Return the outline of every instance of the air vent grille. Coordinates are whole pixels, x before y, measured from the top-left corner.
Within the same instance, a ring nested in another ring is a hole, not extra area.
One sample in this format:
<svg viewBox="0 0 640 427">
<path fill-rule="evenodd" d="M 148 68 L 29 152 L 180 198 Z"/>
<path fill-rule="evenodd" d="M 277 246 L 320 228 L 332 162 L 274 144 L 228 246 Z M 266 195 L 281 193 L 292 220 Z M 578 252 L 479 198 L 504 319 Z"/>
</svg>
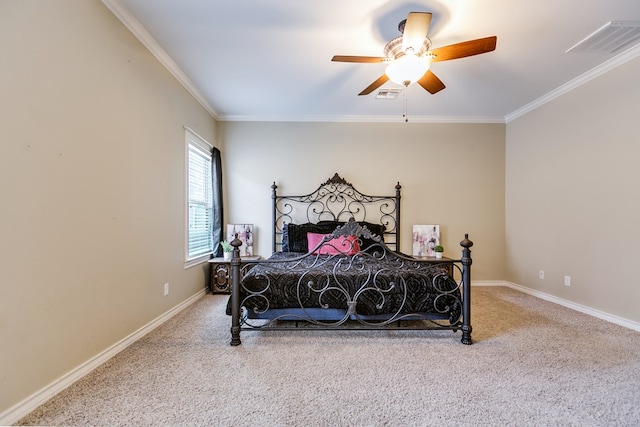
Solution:
<svg viewBox="0 0 640 427">
<path fill-rule="evenodd" d="M 377 100 L 378 99 L 396 99 L 400 91 L 397 89 L 380 89 L 376 95 Z"/>
<path fill-rule="evenodd" d="M 610 21 L 582 40 L 567 50 L 566 53 L 587 53 L 606 52 L 611 53 L 631 44 L 631 43 L 640 41 L 640 21 Z"/>
</svg>

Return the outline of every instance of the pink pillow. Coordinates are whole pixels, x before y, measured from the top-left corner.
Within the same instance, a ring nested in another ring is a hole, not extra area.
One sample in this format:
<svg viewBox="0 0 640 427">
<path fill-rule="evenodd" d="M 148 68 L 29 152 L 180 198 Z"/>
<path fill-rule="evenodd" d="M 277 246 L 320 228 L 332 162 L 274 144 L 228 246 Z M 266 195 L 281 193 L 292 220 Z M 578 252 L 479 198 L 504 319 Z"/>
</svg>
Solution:
<svg viewBox="0 0 640 427">
<path fill-rule="evenodd" d="M 334 238 L 324 243 L 322 247 L 318 248 L 321 255 L 328 255 L 343 254 L 350 255 L 358 253 L 360 250 L 359 244 L 355 236 L 349 235 L 351 236 L 339 236 L 338 238 Z M 308 251 L 310 252 L 314 250 L 326 236 L 330 236 L 330 234 L 322 234 L 309 232 L 307 233 L 308 247 Z M 312 253 L 317 254 L 317 250 Z"/>
</svg>

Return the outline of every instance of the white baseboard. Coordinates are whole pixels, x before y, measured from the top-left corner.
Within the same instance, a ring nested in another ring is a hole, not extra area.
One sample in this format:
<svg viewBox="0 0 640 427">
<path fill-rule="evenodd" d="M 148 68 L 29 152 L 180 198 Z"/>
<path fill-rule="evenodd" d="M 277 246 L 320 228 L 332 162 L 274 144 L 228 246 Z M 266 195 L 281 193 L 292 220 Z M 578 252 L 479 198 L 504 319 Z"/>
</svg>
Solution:
<svg viewBox="0 0 640 427">
<path fill-rule="evenodd" d="M 506 286 L 506 283 L 503 281 L 475 281 L 471 280 L 471 286 L 475 287 L 476 286 Z"/>
<path fill-rule="evenodd" d="M 92 371 L 148 333 L 162 324 L 199 299 L 205 294 L 205 290 L 203 289 L 188 299 L 179 304 L 126 337 L 105 350 L 67 373 L 12 407 L 0 414 L 0 425 L 11 425 L 34 410 L 39 406 Z"/>
<path fill-rule="evenodd" d="M 506 286 L 519 291 L 563 306 L 586 314 L 615 324 L 640 332 L 640 323 L 633 321 L 583 305 L 549 294 L 510 282 L 504 281 L 502 282 L 485 282 L 488 283 L 501 283 L 497 286 Z M 481 286 L 476 284 L 476 282 L 472 282 L 472 285 Z"/>
</svg>

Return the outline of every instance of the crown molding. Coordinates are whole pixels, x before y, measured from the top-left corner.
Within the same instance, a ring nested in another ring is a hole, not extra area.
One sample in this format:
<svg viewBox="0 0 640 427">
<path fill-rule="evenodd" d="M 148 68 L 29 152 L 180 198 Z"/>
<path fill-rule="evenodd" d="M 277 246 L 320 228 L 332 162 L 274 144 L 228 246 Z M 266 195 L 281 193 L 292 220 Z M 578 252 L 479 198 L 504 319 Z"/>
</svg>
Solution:
<svg viewBox="0 0 640 427">
<path fill-rule="evenodd" d="M 498 123 L 505 124 L 504 117 L 480 116 L 410 116 L 406 119 L 400 115 L 387 116 L 355 116 L 343 115 L 311 116 L 265 116 L 261 115 L 257 116 L 241 115 L 223 115 L 218 117 L 218 120 L 230 122 L 236 121 L 255 122 L 329 122 L 333 123 L 338 122 L 367 123 L 405 123 L 409 124 L 414 123 Z"/>
<path fill-rule="evenodd" d="M 627 50 L 566 83 L 552 91 L 533 101 L 505 116 L 504 121 L 507 123 L 555 99 L 580 86 L 637 57 L 640 56 L 640 43 L 634 47 Z"/>
<path fill-rule="evenodd" d="M 161 47 L 147 31 L 142 25 L 119 0 L 102 0 L 103 3 L 160 62 L 185 88 L 209 113 L 214 119 L 218 120 L 218 114 L 201 93 L 196 86 L 184 72 Z"/>
</svg>

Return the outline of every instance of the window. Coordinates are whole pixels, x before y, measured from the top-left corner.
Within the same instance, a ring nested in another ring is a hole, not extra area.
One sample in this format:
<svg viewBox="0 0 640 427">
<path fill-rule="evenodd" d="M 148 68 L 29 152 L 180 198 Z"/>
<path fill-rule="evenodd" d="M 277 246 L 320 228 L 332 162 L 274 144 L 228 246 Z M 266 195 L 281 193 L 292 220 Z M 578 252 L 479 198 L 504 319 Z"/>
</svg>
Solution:
<svg viewBox="0 0 640 427">
<path fill-rule="evenodd" d="M 212 234 L 213 220 L 212 157 L 211 158 L 212 147 L 203 139 L 189 129 L 185 130 L 187 146 L 187 216 L 188 220 L 187 229 L 186 256 L 187 266 L 197 263 L 204 259 L 208 259 L 213 251 L 213 238 Z"/>
</svg>

